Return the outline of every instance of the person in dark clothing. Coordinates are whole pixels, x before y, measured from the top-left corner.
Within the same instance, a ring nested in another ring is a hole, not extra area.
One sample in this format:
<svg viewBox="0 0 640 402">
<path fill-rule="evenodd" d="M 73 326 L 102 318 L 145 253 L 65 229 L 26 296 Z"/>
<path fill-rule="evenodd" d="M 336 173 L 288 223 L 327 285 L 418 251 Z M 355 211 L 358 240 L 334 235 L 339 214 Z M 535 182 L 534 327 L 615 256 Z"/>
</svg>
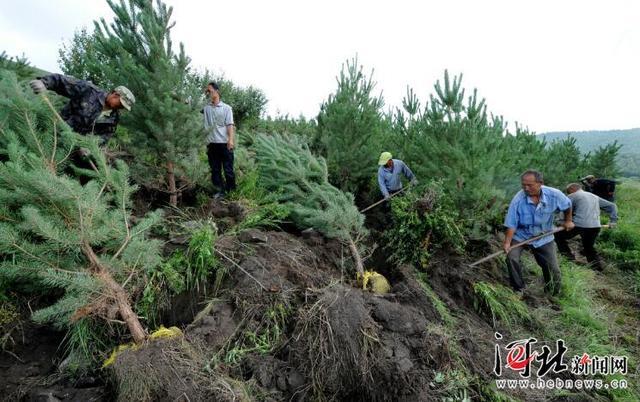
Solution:
<svg viewBox="0 0 640 402">
<path fill-rule="evenodd" d="M 589 175 L 581 179 L 582 184 L 583 183 L 585 191 L 590 192 L 610 202 L 615 202 L 615 193 L 616 181 L 602 178 L 597 178 L 593 175 Z"/>
<path fill-rule="evenodd" d="M 83 135 L 95 135 L 100 136 L 100 143 L 104 145 L 115 132 L 119 121 L 119 110 L 124 109 L 130 110 L 135 101 L 135 97 L 128 88 L 121 86 L 116 87 L 113 91 L 107 92 L 97 87 L 91 82 L 59 74 L 51 74 L 31 81 L 30 86 L 36 94 L 43 93 L 47 90 L 51 90 L 62 96 L 69 98 L 69 102 L 60 110 L 60 117 L 76 132 Z"/>
<path fill-rule="evenodd" d="M 207 91 L 210 101 L 203 109 L 204 121 L 204 125 L 206 133 L 207 149 L 207 154 L 211 172 L 211 180 L 215 193 L 213 198 L 223 198 L 228 193 L 232 191 L 236 188 L 234 169 L 235 128 L 232 109 L 228 104 L 222 102 L 218 85 L 214 82 L 210 82 L 207 87 Z M 222 171 L 224 172 L 224 182 L 223 184 Z"/>
<path fill-rule="evenodd" d="M 609 215 L 609 227 L 613 228 L 617 223 L 618 218 L 617 213 L 617 208 L 615 204 L 593 194 L 582 190 L 579 184 L 575 183 L 571 183 L 567 187 L 566 191 L 572 203 L 573 220 L 575 227 L 573 230 L 560 232 L 555 234 L 555 240 L 559 251 L 568 259 L 574 261 L 575 257 L 568 244 L 568 240 L 578 235 L 581 237 L 584 255 L 591 266 L 598 271 L 602 271 L 604 267 L 595 247 L 595 241 L 601 229 L 600 216 L 600 210 L 606 211 Z"/>
</svg>

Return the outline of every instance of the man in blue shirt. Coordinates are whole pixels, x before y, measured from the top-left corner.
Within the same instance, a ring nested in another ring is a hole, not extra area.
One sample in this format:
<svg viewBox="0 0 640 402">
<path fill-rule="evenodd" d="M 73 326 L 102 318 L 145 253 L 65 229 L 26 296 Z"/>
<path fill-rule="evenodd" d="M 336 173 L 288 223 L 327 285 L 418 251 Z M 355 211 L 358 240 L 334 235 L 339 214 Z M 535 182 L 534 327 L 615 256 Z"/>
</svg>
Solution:
<svg viewBox="0 0 640 402">
<path fill-rule="evenodd" d="M 510 249 L 513 244 L 524 241 L 553 229 L 553 219 L 555 214 L 560 211 L 564 211 L 564 228 L 569 231 L 575 226 L 572 220 L 572 207 L 571 200 L 558 189 L 544 186 L 542 173 L 534 170 L 527 170 L 521 176 L 521 183 L 522 189 L 514 197 L 510 203 L 505 221 L 506 232 L 503 246 L 507 256 L 507 262 L 512 287 L 517 291 L 523 290 L 525 286 L 520 260 L 524 247 Z M 550 234 L 534 242 L 527 246 L 532 252 L 538 265 L 542 268 L 545 284 L 545 291 L 554 296 L 559 293 L 561 282 L 561 276 L 557 260 L 554 242 L 554 236 Z"/>
<path fill-rule="evenodd" d="M 378 182 L 382 195 L 386 200 L 390 199 L 391 194 L 398 192 L 402 189 L 402 184 L 400 176 L 402 173 L 409 181 L 410 179 L 412 185 L 417 185 L 417 180 L 412 172 L 406 164 L 401 160 L 392 158 L 391 152 L 383 152 L 380 156 L 378 164 L 379 165 L 378 176 Z"/>
</svg>

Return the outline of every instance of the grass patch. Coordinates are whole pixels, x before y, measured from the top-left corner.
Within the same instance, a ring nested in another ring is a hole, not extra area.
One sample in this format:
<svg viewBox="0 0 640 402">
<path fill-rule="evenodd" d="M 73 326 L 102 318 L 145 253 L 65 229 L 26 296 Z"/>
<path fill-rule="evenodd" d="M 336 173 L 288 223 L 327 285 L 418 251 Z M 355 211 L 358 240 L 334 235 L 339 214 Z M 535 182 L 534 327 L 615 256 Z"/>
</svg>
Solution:
<svg viewBox="0 0 640 402">
<path fill-rule="evenodd" d="M 175 250 L 165 261 L 155 267 L 152 271 L 147 273 L 147 280 L 140 300 L 136 306 L 137 311 L 153 327 L 157 326 L 157 321 L 160 311 L 169 307 L 170 296 L 182 293 L 186 290 L 200 290 L 200 286 L 206 287 L 211 275 L 215 273 L 214 290 L 218 290 L 224 278 L 226 271 L 216 258 L 214 247 L 217 236 L 217 227 L 211 219 L 190 220 L 179 225 L 181 233 L 185 233 L 189 239 L 187 248 Z"/>
<path fill-rule="evenodd" d="M 65 340 L 66 340 L 65 348 L 68 355 L 67 359 L 67 363 L 64 367 L 65 373 L 69 374 L 73 377 L 81 376 L 91 371 L 103 361 L 104 357 L 102 351 L 107 350 L 115 344 L 114 339 L 121 339 L 110 330 L 113 328 L 108 328 L 100 323 L 94 322 L 92 318 L 82 318 L 69 327 Z"/>
<path fill-rule="evenodd" d="M 511 289 L 499 284 L 492 284 L 485 282 L 477 282 L 473 285 L 474 295 L 474 307 L 480 312 L 488 313 L 491 316 L 494 328 L 496 325 L 496 320 L 499 320 L 509 327 L 522 323 L 527 323 L 532 321 L 528 306 L 520 300 L 516 294 Z"/>
<path fill-rule="evenodd" d="M 599 247 L 602 254 L 608 259 L 616 263 L 617 266 L 622 269 L 636 271 L 640 270 L 640 226 L 640 182 L 635 180 L 624 180 L 618 187 L 618 197 L 616 203 L 618 207 L 619 222 L 616 228 L 608 230 L 603 230 L 599 239 Z"/>
<path fill-rule="evenodd" d="M 543 338 L 548 340 L 563 339 L 568 349 L 566 356 L 569 360 L 572 356 L 585 354 L 602 356 L 609 355 L 625 355 L 629 357 L 630 374 L 635 366 L 635 357 L 624 348 L 616 345 L 610 329 L 617 325 L 611 307 L 596 299 L 595 289 L 602 286 L 602 281 L 594 271 L 577 265 L 563 259 L 560 264 L 563 279 L 562 284 L 562 290 L 557 301 L 561 307 L 561 311 L 554 311 L 548 308 L 537 308 L 534 313 L 537 320 L 547 324 L 541 328 Z M 640 400 L 640 395 L 635 384 L 636 380 L 629 375 L 625 377 L 610 376 L 602 379 L 607 381 L 613 379 L 626 379 L 629 383 L 629 389 L 609 389 L 605 394 L 615 400 Z"/>
<path fill-rule="evenodd" d="M 258 183 L 258 174 L 257 170 L 252 170 L 243 176 L 236 190 L 230 194 L 230 199 L 242 203 L 248 212 L 242 221 L 234 227 L 230 229 L 229 233 L 236 233 L 249 228 L 277 228 L 290 214 L 290 208 L 277 202 L 272 194 L 267 193 Z"/>
<path fill-rule="evenodd" d="M 614 351 L 609 343 L 607 325 L 609 318 L 606 314 L 605 307 L 594 302 L 595 275 L 593 271 L 576 265 L 563 259 L 560 263 L 562 275 L 562 288 L 557 301 L 561 308 L 558 312 L 542 307 L 535 310 L 538 320 L 547 324 L 541 328 L 545 339 L 564 339 L 568 347 L 576 351 L 597 354 L 608 354 Z"/>
<path fill-rule="evenodd" d="M 200 283 L 205 283 L 211 271 L 216 269 L 218 265 L 214 252 L 214 246 L 217 235 L 217 230 L 214 222 L 204 222 L 200 227 L 195 229 L 192 234 L 189 243 L 186 255 L 187 267 L 185 274 L 185 279 L 187 288 L 198 288 Z"/>
<path fill-rule="evenodd" d="M 284 335 L 286 323 L 288 318 L 291 314 L 291 309 L 281 302 L 278 302 L 273 304 L 268 308 L 263 316 L 259 327 L 253 330 L 245 330 L 230 349 L 227 350 L 222 357 L 218 356 L 214 356 L 214 360 L 221 360 L 227 364 L 237 364 L 247 355 L 251 353 L 257 353 L 261 355 L 270 354 L 279 347 Z"/>
<path fill-rule="evenodd" d="M 446 305 L 442 301 L 428 283 L 426 275 L 427 276 L 425 272 L 420 272 L 416 271 L 416 276 L 420 284 L 428 297 L 436 309 L 436 310 L 447 327 L 452 329 L 455 323 L 455 319 Z"/>
</svg>

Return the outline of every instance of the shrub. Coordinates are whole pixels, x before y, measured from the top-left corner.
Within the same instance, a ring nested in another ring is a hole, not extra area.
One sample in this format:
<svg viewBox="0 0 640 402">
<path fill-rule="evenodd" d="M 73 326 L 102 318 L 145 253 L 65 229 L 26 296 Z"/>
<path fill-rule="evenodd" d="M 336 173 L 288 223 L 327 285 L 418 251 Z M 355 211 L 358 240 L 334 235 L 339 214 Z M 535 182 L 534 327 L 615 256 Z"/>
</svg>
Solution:
<svg viewBox="0 0 640 402">
<path fill-rule="evenodd" d="M 459 217 L 449 197 L 444 192 L 440 182 L 431 182 L 425 187 L 420 187 L 420 190 L 410 191 L 403 196 L 398 196 L 392 199 L 392 213 L 394 224 L 384 232 L 386 245 L 391 252 L 391 259 L 398 263 L 412 263 L 426 268 L 432 249 L 447 247 L 456 252 L 460 253 L 464 251 L 465 242 L 461 229 Z"/>
</svg>

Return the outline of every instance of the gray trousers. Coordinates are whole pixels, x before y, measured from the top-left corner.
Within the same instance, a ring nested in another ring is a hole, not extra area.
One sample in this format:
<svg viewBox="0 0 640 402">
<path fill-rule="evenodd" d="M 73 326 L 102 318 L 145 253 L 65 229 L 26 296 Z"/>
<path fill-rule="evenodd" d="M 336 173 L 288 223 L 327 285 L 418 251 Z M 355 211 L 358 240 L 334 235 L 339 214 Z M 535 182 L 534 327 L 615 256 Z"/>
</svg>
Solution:
<svg viewBox="0 0 640 402">
<path fill-rule="evenodd" d="M 537 263 L 542 268 L 545 284 L 545 291 L 553 295 L 557 295 L 560 290 L 561 284 L 561 275 L 558 264 L 554 242 L 552 241 L 540 247 L 536 248 L 528 246 L 519 247 L 510 251 L 507 256 L 507 264 L 512 287 L 517 291 L 525 288 L 525 283 L 522 272 L 521 261 L 521 255 L 526 247 L 532 252 Z M 512 241 L 513 246 L 516 242 Z"/>
</svg>

